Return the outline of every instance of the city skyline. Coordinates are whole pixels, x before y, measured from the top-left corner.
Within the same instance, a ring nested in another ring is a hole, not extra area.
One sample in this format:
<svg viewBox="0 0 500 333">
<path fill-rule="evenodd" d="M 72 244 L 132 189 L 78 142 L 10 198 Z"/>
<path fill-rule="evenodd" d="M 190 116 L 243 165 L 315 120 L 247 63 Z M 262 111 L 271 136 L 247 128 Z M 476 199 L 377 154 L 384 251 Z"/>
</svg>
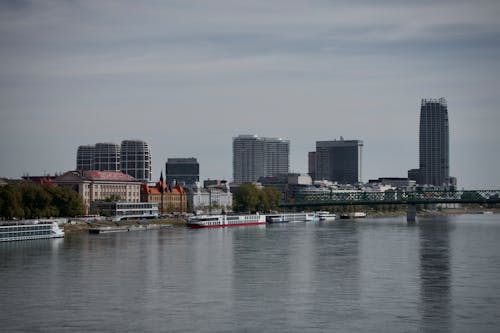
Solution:
<svg viewBox="0 0 500 333">
<path fill-rule="evenodd" d="M 458 187 L 475 188 L 500 187 L 497 126 L 500 122 L 498 87 L 500 83 L 500 3 L 493 1 L 438 1 L 410 4 L 386 0 L 373 4 L 367 1 L 339 2 L 308 1 L 259 3 L 216 1 L 206 3 L 191 1 L 175 3 L 123 1 L 119 3 L 96 1 L 51 2 L 1 2 L 0 7 L 0 85 L 0 177 L 18 178 L 25 173 L 36 175 L 74 170 L 74 153 L 78 146 L 95 142 L 116 142 L 123 138 L 140 138 L 151 145 L 153 179 L 158 178 L 168 156 L 195 156 L 200 164 L 200 178 L 232 179 L 231 138 L 241 133 L 252 133 L 290 139 L 290 171 L 307 173 L 307 153 L 314 150 L 315 142 L 341 137 L 363 140 L 363 180 L 385 177 L 406 177 L 406 171 L 418 166 L 418 119 L 421 99 L 445 97 L 448 103 L 450 122 L 450 175 L 458 178 Z"/>
</svg>

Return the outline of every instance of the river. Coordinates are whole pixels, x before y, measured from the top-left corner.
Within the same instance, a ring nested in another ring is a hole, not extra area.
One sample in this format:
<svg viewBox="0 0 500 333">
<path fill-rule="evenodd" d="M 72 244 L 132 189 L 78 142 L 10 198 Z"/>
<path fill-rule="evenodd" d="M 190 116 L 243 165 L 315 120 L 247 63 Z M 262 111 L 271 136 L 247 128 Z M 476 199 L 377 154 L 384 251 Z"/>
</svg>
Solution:
<svg viewBox="0 0 500 333">
<path fill-rule="evenodd" d="M 11 332 L 396 332 L 498 332 L 500 325 L 500 215 L 460 215 L 454 216 L 419 218 L 415 225 L 407 225 L 404 217 L 325 222 L 194 230 L 178 227 L 160 230 L 94 235 L 75 235 L 60 239 L 0 243 L 0 331 Z"/>
</svg>

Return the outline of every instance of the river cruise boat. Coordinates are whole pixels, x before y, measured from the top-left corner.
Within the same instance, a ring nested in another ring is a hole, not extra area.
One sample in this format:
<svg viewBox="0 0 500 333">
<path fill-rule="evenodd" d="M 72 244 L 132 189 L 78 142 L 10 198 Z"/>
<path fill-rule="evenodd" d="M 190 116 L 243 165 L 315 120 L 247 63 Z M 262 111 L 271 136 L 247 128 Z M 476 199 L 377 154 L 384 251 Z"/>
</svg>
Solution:
<svg viewBox="0 0 500 333">
<path fill-rule="evenodd" d="M 319 220 L 315 213 L 282 213 L 278 214 L 274 214 L 268 215 L 266 219 L 267 223 L 284 223 L 303 222 L 308 222 L 315 221 Z"/>
<path fill-rule="evenodd" d="M 317 213 L 316 211 L 317 218 L 318 216 L 319 221 L 333 221 L 336 219 L 336 215 L 335 213 L 331 213 L 327 211 L 318 211 Z"/>
<path fill-rule="evenodd" d="M 0 222 L 0 241 L 7 241 L 28 240 L 52 238 L 57 238 L 64 237 L 64 231 L 58 226 L 58 220 L 22 220 L 16 221 Z"/>
<path fill-rule="evenodd" d="M 266 223 L 266 216 L 258 214 L 250 214 L 248 215 L 202 215 L 190 217 L 188 220 L 187 225 L 192 228 L 209 228 L 226 227 L 239 226 L 258 225 Z"/>
</svg>

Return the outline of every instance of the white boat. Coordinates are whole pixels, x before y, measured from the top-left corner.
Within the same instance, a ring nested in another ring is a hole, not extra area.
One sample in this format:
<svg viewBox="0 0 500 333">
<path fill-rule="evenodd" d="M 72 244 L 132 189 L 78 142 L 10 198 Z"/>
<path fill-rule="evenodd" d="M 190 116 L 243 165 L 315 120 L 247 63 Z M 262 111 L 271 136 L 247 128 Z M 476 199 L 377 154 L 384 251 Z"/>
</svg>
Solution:
<svg viewBox="0 0 500 333">
<path fill-rule="evenodd" d="M 27 240 L 51 238 L 55 238 L 64 237 L 64 231 L 58 226 L 58 220 L 23 220 L 19 221 L 0 222 L 0 241 L 8 241 Z"/>
<path fill-rule="evenodd" d="M 187 225 L 192 228 L 213 228 L 220 227 L 243 226 L 265 224 L 266 222 L 266 215 L 262 215 L 258 214 L 240 215 L 203 215 L 190 217 L 188 220 Z"/>
<path fill-rule="evenodd" d="M 335 213 L 331 213 L 327 211 L 319 211 L 315 213 L 318 217 L 320 221 L 333 221 L 336 219 L 336 215 Z"/>
<path fill-rule="evenodd" d="M 318 220 L 318 219 L 315 213 L 281 213 L 279 214 L 275 214 L 267 215 L 266 219 L 267 223 L 282 223 L 303 222 L 309 222 Z"/>
</svg>

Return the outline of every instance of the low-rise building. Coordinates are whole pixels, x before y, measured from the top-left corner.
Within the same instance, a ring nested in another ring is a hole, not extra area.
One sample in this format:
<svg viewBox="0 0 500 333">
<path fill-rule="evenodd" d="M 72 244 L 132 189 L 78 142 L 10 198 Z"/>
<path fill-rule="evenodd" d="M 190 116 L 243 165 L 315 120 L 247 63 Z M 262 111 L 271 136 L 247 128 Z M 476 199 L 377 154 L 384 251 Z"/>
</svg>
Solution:
<svg viewBox="0 0 500 333">
<path fill-rule="evenodd" d="M 188 194 L 188 202 L 190 209 L 198 213 L 219 213 L 232 211 L 233 198 L 227 182 L 215 183 L 219 186 L 213 186 L 213 183 L 208 183 L 208 187 L 201 187 L 201 183 L 196 182 L 194 186 L 189 189 Z"/>
<path fill-rule="evenodd" d="M 54 183 L 59 186 L 71 189 L 79 193 L 83 200 L 88 215 L 89 211 L 90 203 L 94 201 L 100 201 L 110 199 L 114 201 L 135 202 L 140 202 L 140 190 L 141 182 L 128 175 L 118 171 L 88 171 L 78 170 L 76 171 L 69 171 L 54 179 Z"/>
<path fill-rule="evenodd" d="M 187 212 L 188 199 L 183 187 L 175 183 L 170 188 L 163 180 L 163 176 L 161 176 L 159 181 L 153 187 L 146 184 L 141 185 L 141 202 L 152 202 L 158 204 L 160 215 L 168 213 L 182 213 Z"/>
</svg>

